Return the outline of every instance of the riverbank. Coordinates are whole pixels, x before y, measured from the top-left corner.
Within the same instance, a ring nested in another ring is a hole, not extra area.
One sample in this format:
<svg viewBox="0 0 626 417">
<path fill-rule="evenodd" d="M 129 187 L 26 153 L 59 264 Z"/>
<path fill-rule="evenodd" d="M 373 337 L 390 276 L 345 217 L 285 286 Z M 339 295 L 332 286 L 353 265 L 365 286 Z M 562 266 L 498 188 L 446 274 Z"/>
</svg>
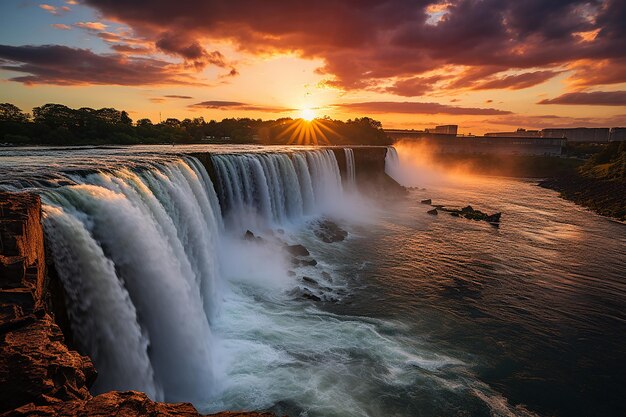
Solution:
<svg viewBox="0 0 626 417">
<path fill-rule="evenodd" d="M 561 197 L 591 210 L 601 215 L 614 218 L 622 221 L 626 221 L 626 181 L 618 175 L 609 175 L 605 173 L 615 171 L 606 164 L 596 164 L 593 156 L 587 160 L 569 157 L 565 158 L 538 156 L 522 156 L 435 154 L 431 156 L 433 162 L 447 169 L 460 169 L 476 174 L 482 175 L 540 179 L 539 186 L 559 192 Z"/>
<path fill-rule="evenodd" d="M 550 178 L 539 182 L 539 186 L 557 191 L 559 192 L 561 197 L 594 211 L 599 214 L 605 216 L 615 218 L 621 221 L 626 221 L 626 182 L 618 180 L 606 180 L 586 177 L 579 174 L 576 174 L 567 176 Z"/>
</svg>

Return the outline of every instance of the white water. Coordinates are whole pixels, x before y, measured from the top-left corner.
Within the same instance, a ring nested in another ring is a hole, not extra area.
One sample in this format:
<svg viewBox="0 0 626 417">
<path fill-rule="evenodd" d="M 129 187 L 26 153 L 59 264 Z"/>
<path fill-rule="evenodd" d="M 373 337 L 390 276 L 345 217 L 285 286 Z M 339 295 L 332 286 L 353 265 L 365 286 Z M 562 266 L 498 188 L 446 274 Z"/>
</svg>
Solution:
<svg viewBox="0 0 626 417">
<path fill-rule="evenodd" d="M 389 146 L 386 153 L 385 160 L 385 171 L 388 175 L 397 180 L 400 173 L 400 160 L 397 151 L 393 146 Z"/>
<path fill-rule="evenodd" d="M 346 181 L 351 190 L 356 190 L 356 169 L 353 149 L 349 148 L 344 148 L 345 155 L 346 159 Z"/>
<path fill-rule="evenodd" d="M 333 152 L 328 150 L 317 150 L 297 153 L 291 155 L 284 153 L 237 155 L 212 155 L 212 160 L 219 183 L 220 200 L 223 204 L 226 221 L 231 231 L 259 230 L 288 223 L 295 223 L 302 219 L 304 215 L 320 214 L 331 209 L 335 205 L 341 203 L 342 193 L 341 178 L 336 160 Z"/>
<path fill-rule="evenodd" d="M 240 240 L 241 232 L 249 228 L 265 230 L 269 227 L 293 224 L 319 213 L 342 198 L 341 180 L 334 154 L 329 151 L 309 151 L 299 154 L 257 154 L 212 156 L 219 183 L 220 200 L 203 166 L 196 159 L 188 158 L 146 165 L 132 171 L 124 168 L 84 175 L 73 174 L 68 178 L 74 185 L 43 190 L 45 227 L 57 270 L 68 294 L 68 309 L 72 328 L 81 350 L 91 356 L 100 374 L 93 391 L 100 392 L 116 389 L 138 389 L 159 400 L 207 403 L 222 387 L 225 370 L 214 352 L 216 341 L 211 329 L 220 315 L 223 298 L 230 292 L 225 279 L 265 286 L 287 288 L 289 266 L 280 247 L 259 246 Z"/>
<path fill-rule="evenodd" d="M 139 174 L 126 170 L 88 175 L 81 179 L 79 184 L 46 192 L 45 222 L 59 274 L 70 293 L 75 292 L 70 304 L 72 330 L 77 334 L 91 334 L 86 338 L 78 338 L 84 351 L 91 355 L 100 374 L 96 392 L 117 388 L 145 390 L 152 397 L 169 401 L 184 401 L 204 402 L 213 394 L 215 386 L 210 321 L 219 307 L 219 261 L 216 248 L 221 223 L 213 209 L 218 205 L 213 194 L 200 185 L 208 180 L 195 165 L 180 160 L 172 163 L 144 170 Z M 77 245 L 77 237 L 81 237 L 86 244 Z"/>
<path fill-rule="evenodd" d="M 352 219 L 362 210 L 364 200 L 351 200 L 352 193 L 345 194 L 334 153 L 327 150 L 277 154 L 212 155 L 212 161 L 219 184 L 213 185 L 202 165 L 193 158 L 148 164 L 134 170 L 120 169 L 70 177 L 74 185 L 45 190 L 45 226 L 57 269 L 68 293 L 71 324 L 81 349 L 92 357 L 99 372 L 95 393 L 115 389 L 139 389 L 156 399 L 193 402 L 201 411 L 213 412 L 225 409 L 288 409 L 293 416 L 378 416 L 386 412 L 378 398 L 384 393 L 411 391 L 415 386 L 432 387 L 433 399 L 442 391 L 455 393 L 465 388 L 466 369 L 459 378 L 447 376 L 448 368 L 465 366 L 462 361 L 421 348 L 419 339 L 403 337 L 404 323 L 324 312 L 320 306 L 293 295 L 294 289 L 310 286 L 301 276 L 313 277 L 329 293 L 340 299 L 359 274 L 361 256 L 342 244 L 321 243 L 311 232 L 310 219 L 336 213 Z M 294 267 L 283 249 L 283 242 L 304 244 L 319 262 L 317 266 Z M 399 164 L 395 149 L 388 148 L 386 170 Z M 264 237 L 264 241 L 246 241 L 241 238 L 247 228 Z M 350 261 L 348 277 L 334 270 L 344 260 Z M 357 236 L 348 223 L 340 224 Z"/>
</svg>

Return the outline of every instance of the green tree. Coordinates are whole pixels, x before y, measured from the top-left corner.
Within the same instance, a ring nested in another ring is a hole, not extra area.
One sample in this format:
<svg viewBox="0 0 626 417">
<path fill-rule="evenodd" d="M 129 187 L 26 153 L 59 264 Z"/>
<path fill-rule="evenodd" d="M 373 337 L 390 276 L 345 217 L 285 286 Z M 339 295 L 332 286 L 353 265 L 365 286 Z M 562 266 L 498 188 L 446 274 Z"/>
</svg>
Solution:
<svg viewBox="0 0 626 417">
<path fill-rule="evenodd" d="M 28 122 L 29 118 L 28 114 L 22 112 L 22 110 L 16 106 L 10 103 L 0 103 L 0 121 L 6 121 L 24 123 Z"/>
<path fill-rule="evenodd" d="M 153 124 L 151 120 L 147 118 L 145 118 L 137 120 L 136 125 L 136 126 L 141 127 L 148 127 L 153 126 Z"/>
</svg>

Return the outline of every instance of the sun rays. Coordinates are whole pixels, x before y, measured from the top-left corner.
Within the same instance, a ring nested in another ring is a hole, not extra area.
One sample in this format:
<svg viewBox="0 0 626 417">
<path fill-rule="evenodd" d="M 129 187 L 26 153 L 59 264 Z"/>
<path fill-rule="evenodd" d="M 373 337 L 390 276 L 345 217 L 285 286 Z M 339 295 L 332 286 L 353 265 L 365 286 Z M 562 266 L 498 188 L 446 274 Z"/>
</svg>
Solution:
<svg viewBox="0 0 626 417">
<path fill-rule="evenodd" d="M 313 118 L 309 119 L 302 117 L 302 118 L 291 121 L 283 132 L 279 134 L 278 138 L 282 140 L 287 139 L 287 145 L 330 145 L 329 135 L 335 137 L 342 136 L 327 124 L 325 119 Z"/>
</svg>

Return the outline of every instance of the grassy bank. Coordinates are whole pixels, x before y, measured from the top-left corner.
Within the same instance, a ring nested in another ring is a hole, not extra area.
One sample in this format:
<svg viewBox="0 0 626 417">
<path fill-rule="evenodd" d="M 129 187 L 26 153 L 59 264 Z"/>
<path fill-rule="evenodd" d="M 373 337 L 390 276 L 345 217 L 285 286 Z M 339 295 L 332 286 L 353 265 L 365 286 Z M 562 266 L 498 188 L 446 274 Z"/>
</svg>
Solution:
<svg viewBox="0 0 626 417">
<path fill-rule="evenodd" d="M 562 197 L 593 210 L 602 215 L 616 218 L 622 221 L 626 221 L 626 142 L 613 142 L 601 148 L 573 173 L 566 176 L 557 176 L 541 182 L 541 186 L 559 191 Z"/>
</svg>

